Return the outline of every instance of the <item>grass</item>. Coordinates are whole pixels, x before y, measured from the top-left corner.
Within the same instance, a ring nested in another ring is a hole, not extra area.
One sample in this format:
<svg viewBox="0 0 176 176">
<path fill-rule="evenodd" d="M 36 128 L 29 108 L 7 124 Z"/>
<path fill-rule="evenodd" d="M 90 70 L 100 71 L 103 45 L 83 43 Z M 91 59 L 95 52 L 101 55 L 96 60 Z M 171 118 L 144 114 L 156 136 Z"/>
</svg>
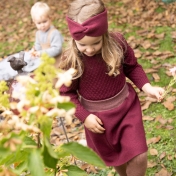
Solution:
<svg viewBox="0 0 176 176">
<path fill-rule="evenodd" d="M 149 139 L 153 137 L 161 136 L 161 140 L 154 144 L 149 144 L 149 148 L 148 159 L 151 162 L 155 162 L 156 164 L 155 166 L 147 169 L 146 176 L 152 176 L 156 174 L 164 167 L 170 172 L 174 175 L 176 175 L 176 155 L 175 157 L 176 149 L 175 145 L 176 141 L 176 111 L 170 111 L 166 109 L 162 103 L 152 103 L 148 109 L 143 111 L 144 115 L 152 117 L 156 119 L 158 116 L 162 116 L 163 119 L 173 119 L 173 121 L 167 125 L 171 125 L 175 128 L 173 130 L 169 130 L 165 128 L 167 126 L 159 127 L 161 126 L 160 122 L 154 120 L 152 121 L 144 121 L 144 125 L 146 133 L 146 138 Z M 0 34 L 7 38 L 0 43 L 1 52 L 0 50 L 0 57 L 6 56 L 10 54 L 18 52 L 25 49 L 23 43 L 28 41 L 28 37 L 24 36 L 25 37 L 21 40 L 16 41 L 16 43 L 9 43 L 8 39 L 14 34 L 18 32 L 17 30 L 10 30 L 10 32 L 6 32 L 6 28 L 0 25 Z M 174 48 L 175 44 L 171 36 L 171 32 L 176 30 L 172 27 L 168 26 L 154 26 L 147 29 L 150 31 L 154 30 L 156 34 L 160 34 L 164 33 L 165 37 L 162 39 L 157 39 L 159 42 L 158 47 L 159 45 L 158 51 L 164 52 L 165 51 L 169 51 L 174 52 Z M 158 56 L 153 59 L 158 60 L 161 66 L 158 70 L 158 74 L 160 77 L 160 81 L 155 83 L 151 74 L 148 74 L 148 77 L 152 85 L 155 85 L 165 87 L 168 85 L 171 78 L 167 76 L 165 72 L 166 68 L 162 66 L 164 63 L 171 64 L 173 67 L 176 63 L 176 56 L 163 60 Z M 140 36 L 136 34 L 138 30 L 143 29 L 138 26 L 133 26 L 133 24 L 125 23 L 120 24 L 116 22 L 109 23 L 110 30 L 115 30 L 124 32 L 126 40 L 131 36 L 135 36 L 136 40 L 140 38 Z M 153 65 L 150 60 L 143 58 L 139 58 L 138 61 L 144 68 L 152 68 Z M 65 31 L 67 28 L 66 23 L 62 21 L 55 20 L 53 24 L 61 30 L 59 31 Z M 113 169 L 108 168 L 100 171 L 96 174 L 91 173 L 89 176 L 106 176 Z M 110 2 L 106 4 L 111 8 L 115 6 L 121 8 L 124 6 L 123 2 Z M 164 13 L 166 9 L 162 7 L 155 8 L 156 14 Z M 139 49 L 144 53 L 148 51 L 152 54 L 154 50 L 150 48 L 147 50 L 141 47 Z M 154 149 L 158 150 L 158 155 L 154 155 L 154 156 L 150 154 L 150 149 Z M 17 24 L 18 28 L 22 28 L 24 24 L 21 20 L 17 20 Z M 112 22 L 113 21 L 121 18 L 121 16 L 115 16 L 111 17 Z M 29 41 L 27 47 L 31 49 L 33 42 Z M 160 159 L 161 154 L 165 153 L 165 158 Z M 35 0 L 31 0 L 28 2 L 32 5 Z M 62 15 L 62 11 L 57 11 L 58 15 Z M 146 39 L 152 41 L 150 42 L 155 42 L 156 39 Z M 12 14 L 9 18 L 15 18 Z M 176 96 L 173 92 L 170 96 Z M 134 14 L 138 13 L 136 10 Z M 65 36 L 67 35 L 64 33 L 62 34 Z M 175 107 L 176 105 L 175 101 L 174 103 Z M 2 21 L 6 19 L 2 19 Z"/>
</svg>

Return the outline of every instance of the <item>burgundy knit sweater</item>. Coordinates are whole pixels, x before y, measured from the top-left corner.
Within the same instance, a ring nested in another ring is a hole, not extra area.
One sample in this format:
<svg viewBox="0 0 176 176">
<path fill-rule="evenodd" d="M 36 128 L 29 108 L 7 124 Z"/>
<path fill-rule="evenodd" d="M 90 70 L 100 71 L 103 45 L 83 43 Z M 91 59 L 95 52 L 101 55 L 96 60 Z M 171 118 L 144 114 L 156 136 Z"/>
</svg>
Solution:
<svg viewBox="0 0 176 176">
<path fill-rule="evenodd" d="M 106 99 L 112 97 L 118 93 L 123 87 L 126 81 L 126 77 L 127 77 L 140 89 L 142 88 L 144 84 L 148 83 L 149 81 L 142 67 L 137 62 L 137 60 L 131 47 L 126 42 L 127 48 L 125 53 L 124 62 L 121 67 L 120 72 L 120 74 L 115 77 L 116 76 L 108 76 L 107 72 L 107 67 L 105 63 L 102 58 L 101 54 L 97 54 L 97 55 L 89 57 L 84 55 L 82 59 L 84 66 L 84 71 L 83 75 L 79 78 L 75 80 L 73 80 L 72 85 L 69 87 L 62 86 L 60 90 L 61 95 L 71 96 L 71 101 L 75 103 L 76 107 L 76 111 L 75 116 L 81 120 L 83 123 L 85 119 L 91 113 L 85 109 L 84 108 L 80 103 L 78 99 L 78 96 L 77 91 L 78 91 L 80 95 L 89 100 L 101 100 Z"/>
</svg>

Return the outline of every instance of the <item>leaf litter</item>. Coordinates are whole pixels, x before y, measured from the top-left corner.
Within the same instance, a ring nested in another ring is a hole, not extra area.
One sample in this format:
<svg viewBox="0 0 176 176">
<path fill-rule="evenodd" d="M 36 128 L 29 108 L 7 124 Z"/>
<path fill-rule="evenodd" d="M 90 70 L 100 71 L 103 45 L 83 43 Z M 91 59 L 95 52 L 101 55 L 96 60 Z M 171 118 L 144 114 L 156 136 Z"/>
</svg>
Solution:
<svg viewBox="0 0 176 176">
<path fill-rule="evenodd" d="M 104 0 L 105 4 L 107 5 L 109 18 L 109 25 L 114 24 L 118 29 L 119 31 L 126 35 L 133 32 L 133 28 L 118 28 L 120 26 L 127 24 L 137 28 L 136 33 L 140 38 L 133 35 L 127 38 L 128 41 L 134 50 L 136 57 L 142 59 L 149 60 L 153 67 L 144 69 L 147 74 L 151 74 L 154 82 L 163 81 L 159 74 L 159 69 L 163 68 L 165 71 L 167 76 L 171 77 L 171 74 L 167 70 L 174 65 L 167 63 L 167 59 L 175 57 L 174 53 L 170 51 L 159 51 L 159 46 L 166 36 L 166 32 L 157 33 L 154 27 L 167 26 L 172 28 L 176 28 L 176 3 L 167 4 L 167 5 L 160 1 L 136 0 L 134 4 L 133 1 L 127 0 L 118 1 L 114 0 Z M 0 52 L 0 61 L 8 55 L 23 50 L 29 50 L 32 46 L 34 39 L 36 29 L 30 17 L 30 9 L 32 4 L 24 0 L 14 0 L 13 2 L 9 0 L 1 0 L 0 5 L 0 18 L 1 22 L 0 27 L 0 40 L 6 46 L 2 46 Z M 59 145 L 67 141 L 67 137 L 71 141 L 78 141 L 85 140 L 83 125 L 79 120 L 74 117 L 72 125 L 65 125 L 66 135 L 63 128 L 63 127 L 57 118 L 53 123 L 53 129 L 51 135 L 51 142 L 55 145 Z M 69 37 L 69 33 L 66 27 L 65 16 L 69 4 L 72 0 L 60 0 L 58 5 L 58 0 L 46 0 L 45 2 L 49 4 L 53 12 L 52 18 L 55 22 L 55 26 L 62 32 L 66 41 Z M 157 128 L 164 128 L 168 130 L 174 130 L 172 125 L 173 119 L 166 120 L 161 116 L 153 117 L 143 115 L 143 121 L 158 121 L 160 125 Z M 150 105 L 157 102 L 154 100 L 147 97 L 138 90 L 138 93 L 143 111 L 149 109 Z M 174 103 L 175 101 L 175 96 L 163 100 L 162 104 L 168 111 L 173 111 L 175 107 Z M 154 176 L 168 176 L 173 175 L 161 164 L 161 169 Z M 161 136 L 158 136 L 147 139 L 147 145 L 159 143 L 162 138 Z M 172 160 L 174 157 L 167 155 L 164 151 L 158 156 L 161 160 L 167 156 L 167 160 Z M 148 167 L 151 168 L 159 164 L 159 163 L 148 161 Z M 176 43 L 176 33 L 174 30 L 171 34 L 172 41 Z M 97 173 L 97 170 L 91 169 L 91 166 L 84 165 L 85 169 L 89 169 L 90 172 Z M 154 155 L 158 155 L 157 150 L 154 148 L 149 151 Z M 172 88 L 171 93 L 176 93 L 176 89 Z M 164 11 L 161 13 L 157 12 L 158 8 Z M 161 61 L 166 61 L 164 64 L 160 65 Z M 141 48 L 148 51 L 141 51 Z M 176 49 L 176 45 L 172 48 Z M 159 58 L 160 60 L 156 60 L 155 58 Z M 110 5 L 114 3 L 116 5 Z M 157 63 L 159 67 L 156 67 Z"/>
</svg>

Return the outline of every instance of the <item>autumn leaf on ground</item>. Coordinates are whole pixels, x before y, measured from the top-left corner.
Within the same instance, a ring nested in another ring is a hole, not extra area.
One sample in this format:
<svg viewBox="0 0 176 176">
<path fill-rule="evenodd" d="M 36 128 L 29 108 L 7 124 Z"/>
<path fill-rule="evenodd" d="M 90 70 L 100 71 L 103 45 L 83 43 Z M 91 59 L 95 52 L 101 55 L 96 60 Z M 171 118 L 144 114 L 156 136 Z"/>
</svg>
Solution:
<svg viewBox="0 0 176 176">
<path fill-rule="evenodd" d="M 162 159 L 166 156 L 166 152 L 163 152 L 161 153 L 159 158 Z"/>
<path fill-rule="evenodd" d="M 147 49 L 151 47 L 151 42 L 149 41 L 145 41 L 142 43 L 141 44 L 144 49 Z"/>
<path fill-rule="evenodd" d="M 144 69 L 145 73 L 155 73 L 159 71 L 157 69 L 149 68 L 148 69 Z"/>
<path fill-rule="evenodd" d="M 158 151 L 155 149 L 150 149 L 150 154 L 153 155 L 158 155 Z"/>
<path fill-rule="evenodd" d="M 167 123 L 167 119 L 165 119 L 161 117 L 155 120 L 156 121 L 157 121 L 161 123 L 163 125 L 165 125 Z"/>
<path fill-rule="evenodd" d="M 143 116 L 142 119 L 148 121 L 153 121 L 155 119 L 153 117 L 147 116 Z"/>
<path fill-rule="evenodd" d="M 167 170 L 163 168 L 156 174 L 154 175 L 157 176 L 171 176 L 172 174 L 167 171 Z"/>
<path fill-rule="evenodd" d="M 147 168 L 152 168 L 156 166 L 158 164 L 155 162 L 148 161 L 147 166 Z"/>
<path fill-rule="evenodd" d="M 173 103 L 168 101 L 166 101 L 162 103 L 164 106 L 166 108 L 171 111 L 174 110 L 174 106 L 175 107 Z"/>
<path fill-rule="evenodd" d="M 159 82 L 160 81 L 160 77 L 157 73 L 153 73 L 152 75 L 154 79 L 155 82 Z"/>
<path fill-rule="evenodd" d="M 134 49 L 135 56 L 138 58 L 140 58 L 142 55 L 141 51 L 138 49 Z"/>
<path fill-rule="evenodd" d="M 152 142 L 154 144 L 160 141 L 161 137 L 159 136 L 155 137 L 152 138 L 148 139 L 147 140 L 147 145 L 151 144 Z"/>
<path fill-rule="evenodd" d="M 168 125 L 164 127 L 166 128 L 164 129 L 173 130 L 174 128 L 174 126 Z"/>
<path fill-rule="evenodd" d="M 147 101 L 143 104 L 145 105 L 142 105 L 141 109 L 143 110 L 148 109 L 150 105 L 152 102 L 151 101 Z"/>
<path fill-rule="evenodd" d="M 166 98 L 166 101 L 171 102 L 175 102 L 176 98 L 175 96 L 170 96 Z"/>
</svg>

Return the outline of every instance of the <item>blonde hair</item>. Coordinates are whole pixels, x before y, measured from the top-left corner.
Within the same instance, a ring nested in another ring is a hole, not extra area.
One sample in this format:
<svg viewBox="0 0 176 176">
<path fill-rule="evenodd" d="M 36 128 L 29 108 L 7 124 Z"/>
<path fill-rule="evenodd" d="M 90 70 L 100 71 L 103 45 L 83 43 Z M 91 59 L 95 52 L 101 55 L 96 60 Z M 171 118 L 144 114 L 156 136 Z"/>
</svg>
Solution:
<svg viewBox="0 0 176 176">
<path fill-rule="evenodd" d="M 115 75 L 119 74 L 119 70 L 123 59 L 123 50 L 121 45 L 117 42 L 117 38 L 118 36 L 112 33 L 106 32 L 102 37 L 103 42 L 101 51 L 103 60 L 104 60 L 107 65 L 107 71 L 109 76 Z M 75 0 L 75 1 L 71 3 L 68 12 L 67 16 L 73 20 L 79 23 L 83 22 L 89 18 L 98 14 L 104 11 L 105 7 L 104 8 L 104 3 L 100 0 Z M 84 70 L 84 66 L 81 59 L 82 54 L 78 51 L 76 44 L 74 40 L 75 39 L 71 39 L 69 44 L 65 51 L 63 53 L 61 61 L 59 64 L 59 68 L 63 69 L 74 68 L 76 69 L 76 74 L 75 72 L 74 78 L 77 78 L 81 76 Z"/>
<path fill-rule="evenodd" d="M 46 3 L 42 2 L 37 2 L 32 6 L 31 11 L 31 16 L 34 21 L 36 17 L 42 18 L 43 17 L 49 17 L 50 15 L 50 8 Z"/>
</svg>

